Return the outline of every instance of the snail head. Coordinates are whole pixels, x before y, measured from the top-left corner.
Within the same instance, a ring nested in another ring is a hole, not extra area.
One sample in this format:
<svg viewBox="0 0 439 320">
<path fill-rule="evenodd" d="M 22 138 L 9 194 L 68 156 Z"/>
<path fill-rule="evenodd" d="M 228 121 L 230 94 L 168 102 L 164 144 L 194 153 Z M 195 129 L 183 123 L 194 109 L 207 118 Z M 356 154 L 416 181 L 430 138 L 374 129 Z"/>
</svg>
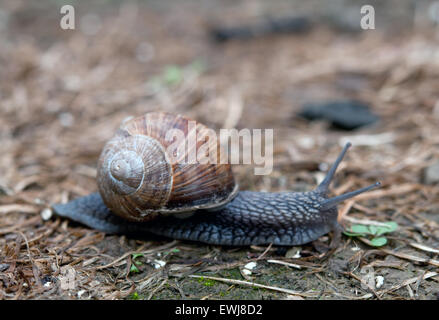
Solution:
<svg viewBox="0 0 439 320">
<path fill-rule="evenodd" d="M 331 198 L 327 198 L 328 189 L 338 167 L 352 143 L 347 142 L 343 149 L 328 172 L 324 179 L 313 192 L 319 194 L 324 200 L 320 202 L 320 206 L 319 207 L 321 211 L 329 210 L 334 207 L 339 203 L 347 199 L 353 198 L 355 196 L 368 191 L 381 185 L 381 183 L 377 182 L 373 184 L 366 187 L 362 188 Z"/>
</svg>

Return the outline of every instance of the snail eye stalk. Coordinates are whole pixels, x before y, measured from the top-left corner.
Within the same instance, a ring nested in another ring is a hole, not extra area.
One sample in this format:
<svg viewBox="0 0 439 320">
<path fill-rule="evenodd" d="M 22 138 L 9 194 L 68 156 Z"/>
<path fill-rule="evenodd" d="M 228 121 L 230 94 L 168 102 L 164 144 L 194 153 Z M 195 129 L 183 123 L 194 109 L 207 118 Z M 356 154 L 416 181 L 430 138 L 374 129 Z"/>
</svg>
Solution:
<svg viewBox="0 0 439 320">
<path fill-rule="evenodd" d="M 324 179 L 316 189 L 315 191 L 321 193 L 326 193 L 332 180 L 337 169 L 339 165 L 343 159 L 347 151 L 352 144 L 349 142 L 347 142 L 343 149 L 328 172 Z"/>
<path fill-rule="evenodd" d="M 329 199 L 327 199 L 321 203 L 321 208 L 323 209 L 327 209 L 334 206 L 339 203 L 347 199 L 355 197 L 355 196 L 368 191 L 377 187 L 381 185 L 381 183 L 380 182 L 376 182 L 376 183 L 366 187 L 334 197 Z"/>
</svg>

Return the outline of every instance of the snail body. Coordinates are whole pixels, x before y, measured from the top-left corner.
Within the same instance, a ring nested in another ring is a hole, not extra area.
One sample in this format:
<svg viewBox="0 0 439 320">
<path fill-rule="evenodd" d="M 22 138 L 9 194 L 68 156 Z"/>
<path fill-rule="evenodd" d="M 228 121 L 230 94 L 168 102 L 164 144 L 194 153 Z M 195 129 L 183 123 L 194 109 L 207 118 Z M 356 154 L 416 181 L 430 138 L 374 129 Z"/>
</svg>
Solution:
<svg viewBox="0 0 439 320">
<path fill-rule="evenodd" d="M 195 133 L 208 132 L 208 128 L 198 123 L 194 128 L 188 118 L 160 112 L 153 112 L 126 122 L 120 127 L 115 136 L 105 145 L 98 163 L 98 193 L 75 199 L 65 204 L 55 204 L 53 208 L 55 213 L 107 233 L 142 235 L 148 233 L 184 240 L 190 240 L 219 245 L 247 245 L 272 243 L 276 245 L 298 245 L 313 241 L 332 230 L 337 232 L 340 228 L 337 219 L 337 203 L 376 187 L 379 183 L 332 198 L 328 198 L 328 189 L 331 181 L 350 144 L 346 144 L 325 178 L 314 191 L 306 192 L 281 192 L 275 193 L 265 192 L 239 191 L 230 166 L 220 161 L 213 164 L 193 164 L 180 161 L 171 162 L 170 157 L 181 161 L 184 154 L 170 154 L 169 149 L 175 141 L 167 138 L 167 132 L 172 128 L 177 128 L 184 133 L 183 139 L 177 143 L 187 142 L 186 138 Z M 199 141 L 192 147 L 199 151 L 202 147 L 203 143 Z M 209 140 L 209 144 L 217 142 Z"/>
</svg>

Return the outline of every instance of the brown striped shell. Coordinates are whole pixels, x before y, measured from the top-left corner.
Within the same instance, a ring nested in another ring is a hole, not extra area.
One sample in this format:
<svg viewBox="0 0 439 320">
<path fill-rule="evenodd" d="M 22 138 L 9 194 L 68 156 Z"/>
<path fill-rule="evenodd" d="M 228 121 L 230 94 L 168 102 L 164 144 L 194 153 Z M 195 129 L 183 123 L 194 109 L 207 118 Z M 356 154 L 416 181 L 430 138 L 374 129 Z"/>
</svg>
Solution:
<svg viewBox="0 0 439 320">
<path fill-rule="evenodd" d="M 160 214 L 186 213 L 199 209 L 212 209 L 221 207 L 230 201 L 237 193 L 238 187 L 235 182 L 230 164 L 223 164 L 222 158 L 223 154 L 215 136 L 209 134 L 212 130 L 201 124 L 181 116 L 158 112 L 151 112 L 123 123 L 113 138 L 107 142 L 101 154 L 98 164 L 98 188 L 104 202 L 111 211 L 124 218 L 136 221 L 147 221 Z M 207 163 L 192 157 L 205 151 L 207 145 L 216 151 L 216 163 Z M 194 140 L 194 136 L 199 138 Z"/>
</svg>

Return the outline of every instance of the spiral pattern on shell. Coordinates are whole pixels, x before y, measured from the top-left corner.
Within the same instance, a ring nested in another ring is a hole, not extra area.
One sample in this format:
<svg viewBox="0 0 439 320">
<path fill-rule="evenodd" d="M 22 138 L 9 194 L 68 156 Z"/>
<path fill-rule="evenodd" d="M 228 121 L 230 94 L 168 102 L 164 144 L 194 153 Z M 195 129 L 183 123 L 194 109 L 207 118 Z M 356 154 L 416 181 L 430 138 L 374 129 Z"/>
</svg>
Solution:
<svg viewBox="0 0 439 320">
<path fill-rule="evenodd" d="M 160 214 L 174 214 L 193 211 L 199 209 L 212 209 L 221 207 L 231 200 L 237 193 L 238 187 L 235 182 L 230 164 L 214 163 L 189 163 L 184 160 L 191 144 L 187 141 L 190 135 L 194 134 L 198 137 L 208 136 L 208 128 L 197 122 L 195 126 L 190 125 L 191 120 L 181 116 L 158 112 L 152 112 L 143 116 L 132 119 L 122 124 L 114 137 L 105 145 L 98 162 L 98 188 L 104 202 L 110 210 L 122 217 L 136 221 L 147 221 Z M 169 154 L 169 148 L 176 140 L 168 139 L 167 134 L 171 129 L 177 129 L 184 134 L 184 139 L 177 143 L 183 143 L 185 152 L 178 154 Z M 197 140 L 193 147 L 196 153 L 202 149 L 206 142 L 204 139 Z M 209 147 L 217 148 L 217 154 L 221 155 L 219 142 L 208 139 Z"/>
</svg>

